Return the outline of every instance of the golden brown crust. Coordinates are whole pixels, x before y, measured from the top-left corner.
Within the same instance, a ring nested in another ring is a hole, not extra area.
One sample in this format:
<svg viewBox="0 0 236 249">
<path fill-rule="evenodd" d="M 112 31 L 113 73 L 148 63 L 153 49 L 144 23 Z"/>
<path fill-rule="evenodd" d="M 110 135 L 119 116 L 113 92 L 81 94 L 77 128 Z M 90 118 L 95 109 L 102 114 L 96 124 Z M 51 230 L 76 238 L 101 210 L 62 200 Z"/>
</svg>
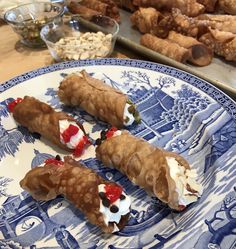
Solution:
<svg viewBox="0 0 236 249">
<path fill-rule="evenodd" d="M 172 8 L 176 8 L 180 9 L 182 13 L 187 15 L 188 16 L 196 16 L 204 12 L 205 11 L 205 7 L 201 4 L 199 3 L 195 0 L 171 0 L 173 1 L 165 0 L 135 0 L 133 1 L 134 5 L 141 7 L 151 7 L 155 8 L 159 10 L 166 10 L 170 11 Z"/>
<path fill-rule="evenodd" d="M 49 200 L 54 198 L 58 195 L 62 195 L 71 202 L 79 209 L 83 212 L 90 222 L 100 227 L 105 233 L 112 233 L 114 229 L 114 222 L 110 222 L 107 227 L 104 221 L 103 214 L 99 211 L 100 207 L 100 198 L 98 194 L 98 185 L 112 183 L 105 180 L 90 169 L 73 160 L 71 157 L 65 157 L 65 163 L 61 166 L 57 166 L 53 164 L 47 164 L 42 167 L 37 167 L 29 171 L 20 183 L 21 187 L 29 192 L 37 200 Z M 122 216 L 121 220 L 117 226 L 121 229 L 124 227 L 128 220 L 129 214 Z M 114 183 L 112 184 L 116 185 L 118 184 Z"/>
<path fill-rule="evenodd" d="M 178 45 L 178 44 L 166 39 L 162 39 L 157 37 L 150 34 L 146 34 L 141 36 L 140 44 L 144 46 L 161 54 L 180 62 L 185 62 L 189 59 L 191 55 L 188 49 L 182 47 Z"/>
<path fill-rule="evenodd" d="M 65 78 L 61 83 L 59 87 L 58 95 L 60 99 L 64 104 L 74 106 L 78 106 L 85 110 L 92 115 L 104 121 L 109 123 L 114 126 L 119 127 L 123 127 L 123 118 L 124 108 L 127 101 L 128 97 L 120 91 L 113 88 L 107 85 L 103 82 L 92 77 L 87 74 L 84 69 L 80 74 L 72 74 Z"/>
<path fill-rule="evenodd" d="M 122 131 L 121 135 L 112 137 L 102 142 L 103 143 L 96 148 L 96 157 L 103 162 L 103 164 L 109 167 L 114 167 L 124 174 L 134 183 L 145 189 L 148 192 L 152 192 L 158 198 L 174 209 L 179 210 L 178 199 L 178 195 L 175 190 L 175 183 L 170 176 L 169 169 L 166 159 L 167 156 L 173 157 L 182 165 L 187 169 L 189 169 L 189 165 L 185 159 L 175 153 L 164 151 L 151 145 L 146 141 L 132 135 L 126 131 Z"/>
<path fill-rule="evenodd" d="M 236 61 L 236 35 L 232 33 L 228 32 L 225 32 L 217 30 L 209 29 L 209 32 L 201 36 L 199 40 L 208 46 L 213 49 L 214 52 L 218 55 L 223 56 L 226 60 L 231 61 Z"/>
<path fill-rule="evenodd" d="M 218 1 L 219 9 L 224 11 L 224 12 L 232 15 L 236 15 L 236 4 L 235 0 L 220 0 Z"/>
<path fill-rule="evenodd" d="M 74 119 L 74 118 L 63 112 L 57 112 L 49 105 L 38 100 L 33 97 L 25 96 L 23 100 L 15 106 L 13 112 L 13 116 L 16 121 L 23 126 L 27 128 L 30 132 L 34 133 L 34 132 L 38 133 L 47 139 L 61 148 L 68 151 L 73 151 L 70 149 L 60 141 L 60 137 L 59 120 L 64 120 L 73 121 L 77 123 L 77 124 L 83 131 L 85 133 L 83 126 Z"/>
<path fill-rule="evenodd" d="M 191 56 L 189 59 L 189 61 L 195 65 L 200 66 L 205 66 L 211 63 L 213 56 L 213 51 L 204 44 L 198 41 L 197 39 L 177 33 L 174 31 L 170 31 L 167 39 L 189 50 L 191 54 Z"/>
</svg>

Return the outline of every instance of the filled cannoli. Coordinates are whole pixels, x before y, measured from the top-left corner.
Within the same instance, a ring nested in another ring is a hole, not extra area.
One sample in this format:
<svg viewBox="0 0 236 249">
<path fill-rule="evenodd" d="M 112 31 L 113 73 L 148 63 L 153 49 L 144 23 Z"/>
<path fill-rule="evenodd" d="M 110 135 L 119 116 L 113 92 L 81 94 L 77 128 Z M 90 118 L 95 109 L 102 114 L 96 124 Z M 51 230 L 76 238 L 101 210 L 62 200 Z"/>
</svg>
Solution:
<svg viewBox="0 0 236 249">
<path fill-rule="evenodd" d="M 154 194 L 157 198 L 166 203 L 172 208 L 176 210 L 182 210 L 189 204 L 197 201 L 202 192 L 202 186 L 196 182 L 197 175 L 195 170 L 191 170 L 187 161 L 175 153 L 166 151 L 153 146 L 146 141 L 132 135 L 127 131 L 122 131 L 112 128 L 109 130 L 101 133 L 101 138 L 96 140 L 96 157 L 103 162 L 104 165 L 110 167 L 114 167 L 125 175 L 135 184 L 143 188 L 148 192 Z"/>
<path fill-rule="evenodd" d="M 203 35 L 199 38 L 199 41 L 203 42 L 205 44 L 214 51 L 217 55 L 222 56 L 227 60 L 230 61 L 236 61 L 236 34 L 230 33 L 232 32 L 227 32 L 211 29 L 209 27 L 209 32 Z"/>
<path fill-rule="evenodd" d="M 121 230 L 125 225 L 127 223 L 130 211 L 131 200 L 125 193 L 122 187 L 113 182 L 110 182 L 104 179 L 95 172 L 69 157 L 65 157 L 63 162 L 56 157 L 56 159 L 47 159 L 44 165 L 31 169 L 20 182 L 20 186 L 31 194 L 34 199 L 47 201 L 55 198 L 59 195 L 63 195 L 67 199 L 86 216 L 91 223 L 98 226 L 106 233 L 112 233 Z"/>
<path fill-rule="evenodd" d="M 128 96 L 124 94 L 120 91 L 116 89 L 109 86 L 102 81 L 94 78 L 89 75 L 84 69 L 80 73 L 68 75 L 60 84 L 59 88 L 58 95 L 61 101 L 65 104 L 71 106 L 77 106 L 83 109 L 92 115 L 114 126 L 120 127 L 127 126 L 140 121 L 140 118 L 135 106 L 128 98 Z"/>
<path fill-rule="evenodd" d="M 63 149 L 69 151 L 73 152 L 75 156 L 80 156 L 89 142 L 84 129 L 82 125 L 72 117 L 63 112 L 56 112 L 52 107 L 45 103 L 41 102 L 33 97 L 25 96 L 24 99 L 18 99 L 14 101 L 9 104 L 9 109 L 13 114 L 14 119 L 20 124 L 28 129 L 31 133 L 38 133 L 45 138 L 58 146 Z"/>
<path fill-rule="evenodd" d="M 154 51 L 166 56 L 179 62 L 181 62 L 185 63 L 191 56 L 190 51 L 187 49 L 178 45 L 178 44 L 166 39 L 162 39 L 150 34 L 145 34 L 143 35 L 142 35 L 140 40 L 140 44 Z"/>
<path fill-rule="evenodd" d="M 189 59 L 188 60 L 193 64 L 199 66 L 205 66 L 211 63 L 213 56 L 213 51 L 203 43 L 199 42 L 197 39 L 177 33 L 174 31 L 170 31 L 167 39 L 189 50 L 191 55 Z"/>
<path fill-rule="evenodd" d="M 236 15 L 236 4 L 235 0 L 218 0 L 219 10 L 223 10 L 225 13 L 233 15 Z"/>
<path fill-rule="evenodd" d="M 185 0 L 187 1 L 179 0 L 171 0 L 173 1 L 165 0 L 133 0 L 133 4 L 139 7 L 151 7 L 155 8 L 159 10 L 166 10 L 170 11 L 173 8 L 178 8 L 184 14 L 188 16 L 196 16 L 204 12 L 205 11 L 205 7 L 201 4 L 199 3 L 195 0 Z"/>
</svg>

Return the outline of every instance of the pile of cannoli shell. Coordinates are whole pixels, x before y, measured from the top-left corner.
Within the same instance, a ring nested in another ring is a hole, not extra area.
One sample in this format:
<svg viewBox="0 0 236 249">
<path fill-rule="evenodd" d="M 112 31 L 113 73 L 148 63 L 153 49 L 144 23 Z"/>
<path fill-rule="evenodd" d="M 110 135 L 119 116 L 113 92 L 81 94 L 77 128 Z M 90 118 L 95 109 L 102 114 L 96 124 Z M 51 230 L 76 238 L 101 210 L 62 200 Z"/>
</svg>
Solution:
<svg viewBox="0 0 236 249">
<path fill-rule="evenodd" d="M 228 61 L 236 61 L 236 2 L 233 0 L 189 0 L 185 1 L 179 0 L 170 1 L 164 0 L 159 1 L 151 0 L 134 0 L 133 2 L 138 8 L 131 16 L 131 22 L 142 34 L 140 42 L 142 45 L 168 57 L 180 62 L 189 62 L 194 65 L 201 66 L 205 66 L 211 63 L 213 55 L 221 56 Z"/>
<path fill-rule="evenodd" d="M 189 63 L 198 66 L 205 66 L 211 63 L 214 54 L 223 58 L 228 61 L 236 61 L 236 4 L 235 0 L 174 0 L 172 1 L 166 0 L 85 0 L 79 1 L 73 0 L 68 5 L 69 10 L 73 13 L 78 13 L 85 16 L 88 20 L 99 14 L 110 16 L 120 22 L 119 8 L 123 8 L 131 12 L 131 24 L 138 29 L 142 34 L 140 41 L 141 45 L 182 63 Z"/>
</svg>

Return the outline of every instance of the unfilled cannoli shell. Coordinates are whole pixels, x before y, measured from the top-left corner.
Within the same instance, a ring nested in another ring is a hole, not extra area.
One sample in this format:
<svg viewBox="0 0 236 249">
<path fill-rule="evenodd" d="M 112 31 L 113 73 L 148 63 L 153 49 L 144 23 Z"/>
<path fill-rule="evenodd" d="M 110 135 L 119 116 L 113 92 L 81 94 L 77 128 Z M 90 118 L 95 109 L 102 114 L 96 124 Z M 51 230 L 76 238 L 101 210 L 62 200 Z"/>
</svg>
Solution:
<svg viewBox="0 0 236 249">
<path fill-rule="evenodd" d="M 133 0 L 134 5 L 141 7 L 152 7 L 157 9 L 158 10 L 165 10 L 169 11 L 173 8 L 178 8 L 184 14 L 188 16 L 196 16 L 204 12 L 205 11 L 205 7 L 201 4 L 199 3 L 195 0 L 185 0 L 187 1 L 179 0 L 171 0 L 173 1 L 165 0 Z"/>
<path fill-rule="evenodd" d="M 236 4 L 235 0 L 220 0 L 218 1 L 219 9 L 224 11 L 225 13 L 233 15 L 236 15 Z"/>
<path fill-rule="evenodd" d="M 57 112 L 49 105 L 38 100 L 33 97 L 25 96 L 23 100 L 14 107 L 13 114 L 14 119 L 20 124 L 28 129 L 31 133 L 38 133 L 45 138 L 58 146 L 63 149 L 69 151 L 74 151 L 68 148 L 65 144 L 61 143 L 60 138 L 60 133 L 59 120 L 66 120 L 75 122 L 83 131 L 85 133 L 83 126 L 72 117 L 67 114 L 63 112 Z"/>
<path fill-rule="evenodd" d="M 210 64 L 212 60 L 213 56 L 213 53 L 211 49 L 207 47 L 204 43 L 199 42 L 197 39 L 177 33 L 174 31 L 170 31 L 168 36 L 168 40 L 169 40 L 176 43 L 182 47 L 183 47 L 189 50 L 191 54 L 191 56 L 188 60 L 195 65 L 200 66 L 205 66 Z"/>
<path fill-rule="evenodd" d="M 166 56 L 179 62 L 183 62 L 184 63 L 189 59 L 191 55 L 189 50 L 178 45 L 178 44 L 166 39 L 162 39 L 150 34 L 144 34 L 146 35 L 142 35 L 140 40 L 140 44 L 154 51 Z"/>
<path fill-rule="evenodd" d="M 102 81 L 91 77 L 84 69 L 78 74 L 72 74 L 66 77 L 60 84 L 58 94 L 59 97 L 62 102 L 67 105 L 80 107 L 86 111 L 90 114 L 114 126 L 119 127 L 123 127 L 124 119 L 123 121 L 124 108 L 128 99 L 127 95 L 116 89 L 109 86 Z"/>
<path fill-rule="evenodd" d="M 43 200 L 45 201 L 53 199 L 58 195 L 62 195 L 78 208 L 88 219 L 91 223 L 100 227 L 105 233 L 112 233 L 114 230 L 114 222 L 109 222 L 107 226 L 104 221 L 103 214 L 99 211 L 100 207 L 100 199 L 98 191 L 98 185 L 112 183 L 105 180 L 92 170 L 82 165 L 74 160 L 70 157 L 65 157 L 63 165 L 59 165 L 52 163 L 46 164 L 42 167 L 38 167 L 34 168 L 28 172 L 20 183 L 20 186 L 27 191 L 37 200 Z M 120 224 L 116 224 L 119 229 L 123 228 L 127 222 L 129 214 L 121 216 Z M 117 185 L 115 182 L 111 184 Z"/>
<path fill-rule="evenodd" d="M 175 190 L 175 183 L 170 176 L 169 168 L 166 159 L 167 156 L 173 157 L 188 170 L 190 168 L 188 162 L 180 156 L 172 152 L 167 152 L 153 146 L 146 141 L 132 135 L 126 131 L 122 131 L 122 135 L 115 136 L 105 140 L 96 148 L 96 157 L 103 162 L 104 165 L 110 167 L 114 167 L 125 175 L 135 184 L 143 188 L 148 192 L 152 193 L 162 201 L 166 203 L 172 208 L 178 210 L 180 209 L 178 199 L 178 195 Z"/>
<path fill-rule="evenodd" d="M 203 35 L 199 38 L 199 40 L 211 48 L 212 48 L 215 53 L 220 56 L 223 56 L 226 60 L 231 61 L 236 61 L 236 35 L 232 33 L 217 30 L 209 29 L 209 32 Z"/>
</svg>

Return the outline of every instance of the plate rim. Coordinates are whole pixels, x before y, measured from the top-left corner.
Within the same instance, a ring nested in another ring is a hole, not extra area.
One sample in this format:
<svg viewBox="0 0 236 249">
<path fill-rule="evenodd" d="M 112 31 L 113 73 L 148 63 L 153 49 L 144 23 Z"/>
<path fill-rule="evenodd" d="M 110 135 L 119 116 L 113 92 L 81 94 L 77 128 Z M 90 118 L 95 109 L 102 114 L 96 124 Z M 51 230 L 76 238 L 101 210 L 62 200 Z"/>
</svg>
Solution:
<svg viewBox="0 0 236 249">
<path fill-rule="evenodd" d="M 202 91 L 206 94 L 212 98 L 226 110 L 228 114 L 230 114 L 235 121 L 236 119 L 236 102 L 231 97 L 211 83 L 197 76 L 185 71 L 175 67 L 159 63 L 142 60 L 135 59 L 113 58 L 104 58 L 100 59 L 75 60 L 56 63 L 46 66 L 40 67 L 36 69 L 28 71 L 22 74 L 16 76 L 6 81 L 3 81 L 0 85 L 0 94 L 21 83 L 27 80 L 29 80 L 48 73 L 54 72 L 65 69 L 78 67 L 89 66 L 103 66 L 107 65 L 114 66 L 129 66 L 137 68 L 146 69 L 152 71 L 159 68 L 158 72 L 163 73 L 181 80 L 193 86 Z M 194 82 L 190 82 L 187 80 L 192 78 Z M 200 85 L 196 85 L 196 81 L 197 82 L 202 84 Z M 175 75 L 173 75 L 174 72 L 179 72 Z M 163 72 L 159 71 L 164 68 Z M 186 79 L 181 78 L 186 76 Z"/>
</svg>

